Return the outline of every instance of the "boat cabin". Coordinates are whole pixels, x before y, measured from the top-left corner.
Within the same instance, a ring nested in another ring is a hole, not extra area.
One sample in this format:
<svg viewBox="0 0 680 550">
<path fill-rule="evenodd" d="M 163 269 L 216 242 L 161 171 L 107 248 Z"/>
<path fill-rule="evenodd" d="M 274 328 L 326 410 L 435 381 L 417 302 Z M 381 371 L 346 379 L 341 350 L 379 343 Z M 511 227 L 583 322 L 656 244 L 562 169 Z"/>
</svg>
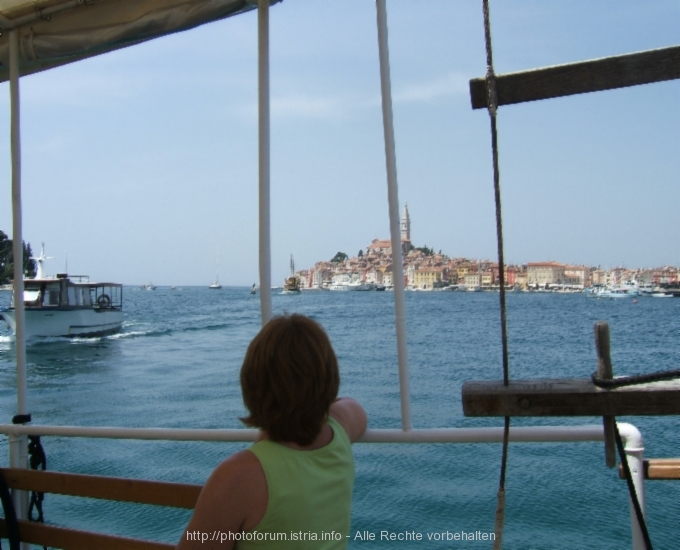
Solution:
<svg viewBox="0 0 680 550">
<path fill-rule="evenodd" d="M 54 278 L 24 280 L 24 306 L 28 309 L 48 308 L 71 309 L 122 310 L 122 283 L 96 283 L 90 282 L 87 276 L 69 276 L 64 273 L 60 273 Z M 9 307 L 14 308 L 13 296 Z"/>
</svg>

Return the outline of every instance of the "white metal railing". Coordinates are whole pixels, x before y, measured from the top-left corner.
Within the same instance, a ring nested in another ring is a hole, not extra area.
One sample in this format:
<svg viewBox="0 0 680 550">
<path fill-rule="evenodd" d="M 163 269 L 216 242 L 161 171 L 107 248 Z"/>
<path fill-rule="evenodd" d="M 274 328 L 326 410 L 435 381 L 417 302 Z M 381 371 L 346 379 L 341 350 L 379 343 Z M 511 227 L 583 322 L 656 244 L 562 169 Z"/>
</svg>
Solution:
<svg viewBox="0 0 680 550">
<path fill-rule="evenodd" d="M 30 435 L 116 439 L 222 442 L 247 442 L 256 440 L 258 431 L 250 429 L 184 429 L 59 426 L 24 425 L 0 425 L 0 433 L 9 435 L 10 455 L 23 437 Z M 446 428 L 402 430 L 396 429 L 367 429 L 358 442 L 365 443 L 498 443 L 503 441 L 503 428 L 499 427 L 484 428 Z M 604 438 L 603 425 L 586 425 L 582 426 L 558 426 L 516 427 L 510 429 L 509 440 L 513 442 L 581 442 L 585 441 L 602 442 Z M 645 512 L 643 455 L 644 451 L 642 435 L 636 427 L 627 423 L 617 423 L 625 448 L 626 455 L 641 509 Z M 632 550 L 645 550 L 645 544 L 631 501 L 630 506 L 632 542 Z"/>
</svg>

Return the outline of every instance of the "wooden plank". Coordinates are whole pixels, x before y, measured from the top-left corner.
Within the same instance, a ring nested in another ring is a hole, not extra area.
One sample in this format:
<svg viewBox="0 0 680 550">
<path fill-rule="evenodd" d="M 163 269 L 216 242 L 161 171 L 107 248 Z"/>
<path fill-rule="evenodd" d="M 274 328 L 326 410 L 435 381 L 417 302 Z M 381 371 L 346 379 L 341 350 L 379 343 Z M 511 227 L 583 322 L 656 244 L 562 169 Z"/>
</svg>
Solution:
<svg viewBox="0 0 680 550">
<path fill-rule="evenodd" d="M 464 383 L 462 390 L 463 411 L 466 416 L 570 416 L 675 415 L 680 414 L 680 381 L 676 380 L 621 387 L 613 389 L 603 389 L 596 386 L 588 379 L 542 379 L 532 380 L 510 381 L 509 386 L 504 386 L 503 381 L 469 381 Z"/>
<path fill-rule="evenodd" d="M 647 459 L 643 461 L 644 465 L 644 475 L 645 479 L 672 480 L 680 480 L 680 458 L 675 459 Z M 625 474 L 622 465 L 619 465 L 619 476 L 621 479 L 625 479 Z"/>
<path fill-rule="evenodd" d="M 169 550 L 175 549 L 175 545 L 150 541 L 93 533 L 38 523 L 19 520 L 19 525 L 21 540 L 28 543 L 66 550 Z M 0 536 L 6 538 L 7 530 L 4 518 L 0 520 Z"/>
<path fill-rule="evenodd" d="M 505 105 L 632 86 L 676 79 L 680 78 L 680 45 L 629 54 L 517 72 L 496 75 L 496 82 L 498 105 Z M 487 90 L 486 81 L 484 77 L 470 80 L 470 90 L 472 109 L 487 108 Z"/>
<path fill-rule="evenodd" d="M 102 499 L 193 509 L 202 486 L 198 485 L 120 478 L 23 469 L 0 468 L 9 488 Z"/>
</svg>

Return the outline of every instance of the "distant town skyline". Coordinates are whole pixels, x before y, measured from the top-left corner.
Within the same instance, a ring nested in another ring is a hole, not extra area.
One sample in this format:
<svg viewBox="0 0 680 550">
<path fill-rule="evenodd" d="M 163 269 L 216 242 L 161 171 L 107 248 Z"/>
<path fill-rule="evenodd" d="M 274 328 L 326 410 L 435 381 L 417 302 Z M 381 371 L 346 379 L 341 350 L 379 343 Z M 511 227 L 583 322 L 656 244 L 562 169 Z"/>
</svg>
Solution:
<svg viewBox="0 0 680 550">
<path fill-rule="evenodd" d="M 126 284 L 207 285 L 215 279 L 215 253 L 219 250 L 221 284 L 247 286 L 258 281 L 257 13 L 253 12 L 21 79 L 24 240 L 36 250 L 44 241 L 50 272 L 68 270 Z M 680 253 L 676 244 L 680 165 L 680 82 L 673 81 L 499 108 L 498 122 L 506 263 L 516 264 L 553 259 L 562 263 L 646 268 L 680 264 Z M 271 188 L 272 282 L 279 285 L 288 273 L 291 252 L 300 268 L 343 251 L 351 255 L 389 234 L 375 7 L 371 2 L 337 3 L 289 0 L 271 7 Z M 481 3 L 474 2 L 392 0 L 387 5 L 400 211 L 409 203 L 412 242 L 457 257 L 496 259 L 496 242 L 488 113 L 471 109 L 468 82 L 486 73 Z M 577 0 L 565 4 L 522 0 L 490 3 L 495 70 L 504 73 L 676 45 L 680 3 L 671 0 L 610 2 Z M 0 173 L 4 173 L 0 228 L 11 236 L 8 84 L 0 84 Z"/>
</svg>

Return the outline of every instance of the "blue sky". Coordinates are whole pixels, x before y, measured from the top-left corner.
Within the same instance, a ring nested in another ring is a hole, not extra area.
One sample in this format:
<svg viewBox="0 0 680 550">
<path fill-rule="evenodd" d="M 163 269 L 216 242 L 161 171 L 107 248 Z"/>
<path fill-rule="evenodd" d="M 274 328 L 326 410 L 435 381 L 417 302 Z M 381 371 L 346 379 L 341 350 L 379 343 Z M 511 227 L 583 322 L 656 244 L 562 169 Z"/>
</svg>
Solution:
<svg viewBox="0 0 680 550">
<path fill-rule="evenodd" d="M 214 279 L 216 253 L 220 255 L 220 281 L 227 285 L 249 285 L 257 280 L 257 13 L 252 13 L 21 79 L 24 235 L 36 251 L 43 240 L 52 259 L 47 271 L 67 270 L 129 284 L 206 285 Z M 680 251 L 676 242 L 680 196 L 680 84 L 676 81 L 507 107 L 498 112 L 506 260 L 513 263 L 550 260 L 591 265 L 645 267 L 680 263 Z M 367 0 L 287 0 L 271 8 L 272 157 L 272 281 L 283 282 L 292 252 L 300 269 L 341 251 L 354 255 L 374 238 L 388 238 L 389 230 L 379 82 L 375 4 Z M 470 109 L 468 80 L 486 73 L 481 2 L 462 0 L 388 0 L 388 15 L 400 204 L 409 203 L 413 242 L 457 257 L 494 258 L 496 253 L 488 114 Z M 677 1 L 549 2 L 537 1 L 491 2 L 494 59 L 498 74 L 678 44 L 680 5 Z M 0 86 L 0 128 L 2 190 L 0 229 L 11 232 L 8 84 Z"/>
</svg>

